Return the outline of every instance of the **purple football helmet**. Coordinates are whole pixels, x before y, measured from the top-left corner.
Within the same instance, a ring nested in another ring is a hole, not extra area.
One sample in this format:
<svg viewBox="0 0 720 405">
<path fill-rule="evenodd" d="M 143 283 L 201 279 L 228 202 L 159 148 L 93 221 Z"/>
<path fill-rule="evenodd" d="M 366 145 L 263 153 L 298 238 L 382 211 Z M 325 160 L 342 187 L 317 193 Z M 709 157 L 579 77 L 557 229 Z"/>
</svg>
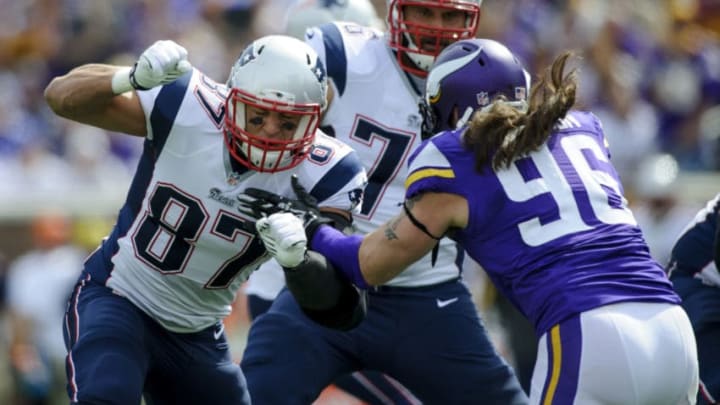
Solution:
<svg viewBox="0 0 720 405">
<path fill-rule="evenodd" d="M 421 108 L 424 118 L 424 137 L 446 130 L 454 129 L 467 122 L 474 111 L 490 104 L 499 96 L 505 96 L 507 101 L 515 103 L 520 108 L 526 105 L 526 100 L 529 94 L 530 77 L 522 65 L 509 49 L 500 43 L 492 40 L 475 38 L 457 41 L 446 48 L 439 54 L 433 65 L 427 78 L 424 104 Z M 459 122 L 453 122 L 453 111 L 457 106 Z"/>
</svg>

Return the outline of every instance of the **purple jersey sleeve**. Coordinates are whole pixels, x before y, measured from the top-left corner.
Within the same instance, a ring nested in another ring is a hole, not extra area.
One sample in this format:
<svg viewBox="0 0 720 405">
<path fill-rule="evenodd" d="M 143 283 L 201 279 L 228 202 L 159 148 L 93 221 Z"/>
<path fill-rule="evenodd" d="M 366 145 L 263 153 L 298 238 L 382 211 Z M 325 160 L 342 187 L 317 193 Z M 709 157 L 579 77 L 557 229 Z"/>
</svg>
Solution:
<svg viewBox="0 0 720 405">
<path fill-rule="evenodd" d="M 573 111 L 558 123 L 548 141 L 538 150 L 513 162 L 508 169 L 475 171 L 474 154 L 462 146 L 462 131 L 445 132 L 428 140 L 411 156 L 406 188 L 406 199 L 424 192 L 444 192 L 462 195 L 469 202 L 469 225 L 455 234 L 455 238 L 486 271 L 500 292 L 506 296 L 533 322 L 539 335 L 567 317 L 602 305 L 624 301 L 646 301 L 679 302 L 661 266 L 654 261 L 624 197 L 619 177 L 613 167 L 600 123 L 592 113 Z"/>
</svg>

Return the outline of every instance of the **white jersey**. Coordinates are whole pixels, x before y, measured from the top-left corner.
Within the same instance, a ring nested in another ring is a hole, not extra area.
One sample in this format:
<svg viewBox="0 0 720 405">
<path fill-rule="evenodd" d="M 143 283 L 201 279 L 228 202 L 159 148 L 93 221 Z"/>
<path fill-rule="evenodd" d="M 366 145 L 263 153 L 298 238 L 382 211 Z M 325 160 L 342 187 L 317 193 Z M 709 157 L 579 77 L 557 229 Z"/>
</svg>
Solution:
<svg viewBox="0 0 720 405">
<path fill-rule="evenodd" d="M 290 177 L 296 173 L 301 184 L 324 205 L 351 211 L 358 210 L 367 178 L 358 157 L 348 146 L 319 132 L 309 157 L 295 168 L 275 173 L 253 172 L 232 162 L 224 145 L 223 130 L 225 86 L 212 81 L 197 70 L 168 85 L 138 93 L 147 118 L 148 132 L 143 154 L 125 204 L 112 233 L 86 263 L 91 275 L 128 299 L 168 329 L 177 332 L 193 332 L 209 327 L 229 314 L 238 288 L 269 256 L 255 232 L 252 220 L 239 212 L 237 195 L 250 186 L 294 198 Z"/>
<path fill-rule="evenodd" d="M 418 106 L 423 90 L 398 66 L 395 55 L 388 45 L 387 39 L 380 31 L 350 23 L 339 22 L 316 27 L 306 32 L 306 41 L 314 48 L 325 65 L 333 84 L 334 98 L 323 118 L 323 125 L 332 127 L 335 136 L 356 150 L 368 173 L 368 185 L 365 190 L 361 213 L 355 216 L 356 228 L 363 233 L 367 233 L 381 226 L 398 213 L 404 198 L 404 182 L 408 170 L 407 157 L 421 142 L 420 132 L 422 120 Z M 457 263 L 460 252 L 451 240 L 443 238 L 436 263 L 432 266 L 430 253 L 386 284 L 397 286 L 412 286 L 429 285 L 459 277 L 460 269 Z"/>
</svg>

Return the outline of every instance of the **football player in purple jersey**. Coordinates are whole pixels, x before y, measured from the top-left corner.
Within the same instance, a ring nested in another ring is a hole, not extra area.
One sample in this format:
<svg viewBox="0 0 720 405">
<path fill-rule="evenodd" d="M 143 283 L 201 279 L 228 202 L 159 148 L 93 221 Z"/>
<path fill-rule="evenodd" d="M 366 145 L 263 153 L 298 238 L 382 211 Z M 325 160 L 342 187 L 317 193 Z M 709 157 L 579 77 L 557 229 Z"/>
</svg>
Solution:
<svg viewBox="0 0 720 405">
<path fill-rule="evenodd" d="M 494 348 L 468 288 L 462 279 L 464 252 L 451 239 L 444 239 L 432 254 L 428 253 L 404 272 L 368 291 L 367 318 L 353 331 L 340 332 L 321 327 L 301 315 L 289 291 L 281 291 L 266 312 L 252 322 L 241 364 L 253 400 L 263 404 L 288 403 L 288 396 L 303 404 L 313 402 L 324 387 L 342 375 L 358 370 L 374 370 L 380 378 L 356 380 L 375 393 L 399 391 L 403 397 L 376 396 L 374 403 L 415 404 L 419 402 L 433 404 L 527 404 L 527 398 L 513 370 Z M 481 0 L 387 0 L 387 28 L 385 32 L 353 23 L 337 21 L 311 28 L 305 34 L 305 41 L 314 48 L 327 69 L 331 99 L 322 119 L 321 129 L 353 147 L 368 171 L 368 184 L 364 191 L 361 211 L 355 214 L 350 232 L 367 233 L 391 218 L 404 199 L 404 184 L 408 158 L 421 142 L 422 116 L 418 108 L 428 70 L 435 58 L 445 46 L 458 40 L 475 37 L 481 12 Z M 283 381 L 283 390 L 278 390 L 278 380 Z M 396 381 L 409 390 L 406 395 Z"/>
<path fill-rule="evenodd" d="M 486 271 L 500 293 L 508 297 L 533 324 L 539 338 L 538 353 L 531 383 L 530 403 L 579 404 L 694 404 L 698 387 L 698 363 L 692 326 L 661 266 L 651 258 L 648 248 L 623 195 L 623 188 L 612 164 L 601 124 L 592 113 L 573 109 L 578 84 L 574 71 L 565 72 L 571 53 L 560 55 L 528 94 L 524 68 L 506 47 L 494 41 L 471 38 L 448 46 L 438 57 L 431 70 L 426 85 L 427 123 L 436 134 L 422 144 L 410 158 L 405 200 L 398 215 L 366 236 L 348 236 L 318 223 L 309 215 L 272 215 L 266 220 L 271 228 L 287 228 L 289 220 L 304 225 L 310 249 L 322 253 L 361 289 L 384 283 L 433 248 L 444 236 L 456 240 Z"/>
<path fill-rule="evenodd" d="M 717 404 L 720 399 L 720 344 L 720 273 L 720 262 L 720 193 L 702 208 L 678 238 L 672 250 L 668 270 L 675 289 L 682 299 L 682 304 L 692 323 L 696 338 L 700 371 L 700 384 L 697 401 L 698 404 Z"/>
</svg>

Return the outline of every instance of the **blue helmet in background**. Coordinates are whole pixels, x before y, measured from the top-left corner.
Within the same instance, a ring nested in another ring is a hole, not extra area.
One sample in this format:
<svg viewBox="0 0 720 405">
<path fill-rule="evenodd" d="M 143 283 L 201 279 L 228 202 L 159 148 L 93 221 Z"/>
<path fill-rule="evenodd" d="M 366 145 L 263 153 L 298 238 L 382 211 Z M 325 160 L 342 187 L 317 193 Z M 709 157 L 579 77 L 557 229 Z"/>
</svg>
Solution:
<svg viewBox="0 0 720 405">
<path fill-rule="evenodd" d="M 497 41 L 475 38 L 458 41 L 450 45 L 440 53 L 432 66 L 427 79 L 423 110 L 424 120 L 424 137 L 441 131 L 454 129 L 468 121 L 475 110 L 489 105 L 501 94 L 509 102 L 520 108 L 526 107 L 526 100 L 529 95 L 530 85 L 530 77 L 520 62 L 508 48 Z M 453 110 L 457 107 L 459 121 L 455 122 Z"/>
</svg>

